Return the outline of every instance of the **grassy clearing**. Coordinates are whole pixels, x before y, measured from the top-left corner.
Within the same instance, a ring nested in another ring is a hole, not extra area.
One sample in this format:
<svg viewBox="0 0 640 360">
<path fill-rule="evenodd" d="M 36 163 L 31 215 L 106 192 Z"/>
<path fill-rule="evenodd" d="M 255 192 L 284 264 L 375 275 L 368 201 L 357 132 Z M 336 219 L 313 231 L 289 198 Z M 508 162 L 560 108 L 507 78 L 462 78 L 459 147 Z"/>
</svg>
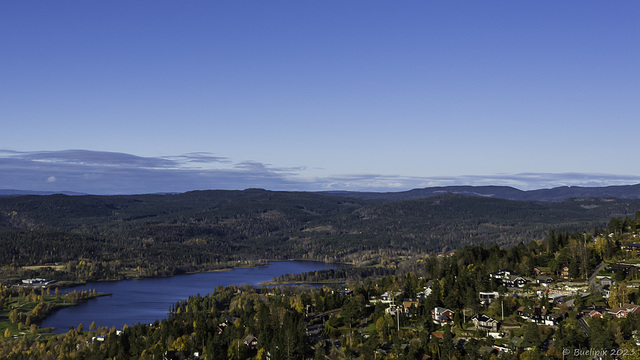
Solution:
<svg viewBox="0 0 640 360">
<path fill-rule="evenodd" d="M 101 294 L 86 291 L 81 293 L 59 294 L 50 294 L 46 293 L 40 294 L 24 292 L 15 296 L 13 295 L 4 298 L 4 306 L 0 311 L 0 338 L 3 338 L 8 328 L 12 338 L 13 337 L 26 335 L 29 338 L 37 337 L 48 329 L 42 329 L 36 324 L 53 312 L 63 307 L 74 306 L 89 299 L 110 294 Z M 32 324 L 35 324 L 36 328 L 32 330 Z"/>
<path fill-rule="evenodd" d="M 24 266 L 21 268 L 24 270 L 37 270 L 45 268 L 50 268 L 56 271 L 65 271 L 68 265 L 64 264 L 58 264 L 56 265 L 44 265 Z"/>
</svg>

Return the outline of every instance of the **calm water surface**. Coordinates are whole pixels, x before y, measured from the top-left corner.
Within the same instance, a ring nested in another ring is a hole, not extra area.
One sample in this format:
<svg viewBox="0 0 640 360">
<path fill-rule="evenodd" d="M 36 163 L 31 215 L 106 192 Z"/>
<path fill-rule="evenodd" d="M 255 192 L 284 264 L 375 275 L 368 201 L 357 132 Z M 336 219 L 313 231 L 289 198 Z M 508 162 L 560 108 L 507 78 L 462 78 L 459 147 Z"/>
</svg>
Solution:
<svg viewBox="0 0 640 360">
<path fill-rule="evenodd" d="M 166 318 L 171 304 L 197 294 L 204 295 L 212 292 L 216 286 L 243 285 L 258 285 L 275 277 L 289 273 L 300 273 L 335 268 L 331 265 L 315 262 L 289 261 L 291 262 L 272 262 L 269 266 L 261 267 L 233 269 L 229 271 L 202 273 L 176 276 L 168 278 L 127 280 L 112 282 L 91 282 L 84 286 L 73 288 L 78 291 L 95 289 L 100 293 L 112 293 L 112 295 L 93 299 L 77 306 L 66 308 L 58 311 L 47 318 L 40 326 L 45 327 L 53 327 L 59 329 L 54 332 L 66 332 L 71 327 L 77 327 L 81 322 L 87 330 L 93 320 L 99 326 L 122 328 L 124 324 L 149 323 Z"/>
</svg>

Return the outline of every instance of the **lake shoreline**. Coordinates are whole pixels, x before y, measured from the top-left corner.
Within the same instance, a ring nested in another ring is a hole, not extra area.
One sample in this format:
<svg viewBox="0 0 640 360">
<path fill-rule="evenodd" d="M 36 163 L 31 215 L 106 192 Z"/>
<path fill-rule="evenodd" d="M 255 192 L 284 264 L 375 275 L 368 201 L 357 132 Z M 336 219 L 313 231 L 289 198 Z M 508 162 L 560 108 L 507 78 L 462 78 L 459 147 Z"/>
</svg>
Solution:
<svg viewBox="0 0 640 360">
<path fill-rule="evenodd" d="M 122 328 L 123 324 L 149 323 L 166 318 L 167 312 L 173 304 L 199 294 L 213 293 L 217 287 L 240 286 L 245 285 L 259 287 L 265 283 L 286 274 L 298 274 L 335 268 L 336 264 L 327 264 L 322 262 L 290 260 L 292 261 L 274 261 L 258 266 L 217 269 L 189 274 L 180 274 L 168 277 L 134 278 L 124 280 L 91 282 L 76 288 L 76 290 L 92 289 L 100 293 L 111 292 L 112 296 L 94 299 L 79 305 L 59 310 L 46 318 L 41 324 L 42 328 L 68 329 L 70 327 L 76 327 L 81 323 L 87 324 L 94 322 L 99 326 Z M 59 333 L 60 329 L 53 332 Z"/>
<path fill-rule="evenodd" d="M 70 289 L 75 287 L 84 286 L 89 283 L 105 283 L 122 281 L 138 279 L 138 280 L 151 279 L 160 279 L 176 277 L 176 276 L 189 275 L 205 273 L 212 273 L 227 272 L 238 269 L 268 267 L 272 262 L 299 262 L 316 263 L 338 267 L 346 266 L 349 264 L 337 263 L 326 263 L 321 261 L 313 260 L 287 259 L 285 260 L 265 260 L 267 261 L 253 264 L 244 264 L 236 266 L 231 266 L 220 268 L 203 269 L 194 271 L 187 271 L 165 276 L 136 276 L 124 273 L 122 278 L 114 279 L 99 279 L 87 281 L 77 281 L 63 280 L 55 282 L 56 286 L 46 286 L 46 288 L 51 288 Z M 315 282 L 302 282 L 305 283 L 311 284 Z M 265 285 L 278 285 L 274 283 Z"/>
</svg>

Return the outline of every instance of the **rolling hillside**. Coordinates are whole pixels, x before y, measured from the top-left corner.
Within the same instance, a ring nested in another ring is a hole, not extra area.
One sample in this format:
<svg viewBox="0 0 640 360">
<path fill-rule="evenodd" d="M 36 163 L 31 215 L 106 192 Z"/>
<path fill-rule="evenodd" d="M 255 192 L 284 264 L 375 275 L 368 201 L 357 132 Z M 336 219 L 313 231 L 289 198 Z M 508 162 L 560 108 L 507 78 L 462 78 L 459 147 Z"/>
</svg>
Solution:
<svg viewBox="0 0 640 360">
<path fill-rule="evenodd" d="M 423 199 L 394 201 L 368 200 L 305 192 L 275 192 L 257 189 L 242 191 L 202 191 L 165 195 L 99 196 L 72 196 L 62 195 L 1 197 L 0 203 L 0 260 L 3 264 L 30 265 L 84 259 L 91 261 L 119 261 L 128 266 L 160 266 L 171 271 L 184 271 L 211 267 L 215 264 L 244 259 L 308 259 L 332 261 L 350 261 L 372 253 L 409 254 L 444 251 L 475 243 L 495 243 L 507 246 L 544 238 L 550 229 L 571 231 L 606 226 L 611 217 L 633 217 L 640 208 L 640 199 L 583 198 L 552 202 L 517 201 L 494 198 L 448 194 Z"/>
</svg>

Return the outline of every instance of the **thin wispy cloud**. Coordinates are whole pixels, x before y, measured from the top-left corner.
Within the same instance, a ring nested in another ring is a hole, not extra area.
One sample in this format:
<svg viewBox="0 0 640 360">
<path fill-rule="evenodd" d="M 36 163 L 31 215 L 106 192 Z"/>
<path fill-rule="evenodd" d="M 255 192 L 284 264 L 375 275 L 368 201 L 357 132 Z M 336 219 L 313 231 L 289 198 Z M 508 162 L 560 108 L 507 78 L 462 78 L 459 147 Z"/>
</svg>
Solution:
<svg viewBox="0 0 640 360">
<path fill-rule="evenodd" d="M 228 163 L 232 163 L 229 159 L 225 157 L 215 156 L 212 154 L 205 152 L 196 152 L 167 158 L 173 159 L 184 164 L 184 163 L 195 164 L 209 164 Z"/>
<path fill-rule="evenodd" d="M 156 192 L 180 192 L 202 189 L 241 189 L 253 187 L 260 187 L 283 190 L 297 188 L 299 184 L 287 178 L 295 174 L 294 169 L 273 167 L 269 165 L 251 161 L 235 163 L 226 158 L 207 153 L 195 153 L 166 157 L 143 157 L 122 153 L 79 150 L 22 152 L 3 150 L 0 154 L 0 188 L 53 191 L 71 191 L 101 194 L 151 193 Z M 194 168 L 193 163 L 201 165 Z"/>
<path fill-rule="evenodd" d="M 601 186 L 634 184 L 640 182 L 640 176 L 594 173 L 536 173 L 419 177 L 377 174 L 348 174 L 320 177 L 308 177 L 305 173 L 308 167 L 279 167 L 255 161 L 233 161 L 226 157 L 208 153 L 192 153 L 174 156 L 144 157 L 123 153 L 79 150 L 18 152 L 9 150 L 0 150 L 0 189 L 11 189 L 49 191 L 71 191 L 96 194 L 122 194 L 191 191 L 189 190 L 263 188 L 273 190 L 306 191 L 341 190 L 389 192 L 436 186 L 465 185 L 501 185 L 526 190 L 564 186 Z"/>
<path fill-rule="evenodd" d="M 64 150 L 60 151 L 38 151 L 28 152 L 6 151 L 0 152 L 0 156 L 20 161 L 47 164 L 66 166 L 78 165 L 79 166 L 112 166 L 121 167 L 160 168 L 170 168 L 178 166 L 178 162 L 172 160 L 159 157 L 142 157 L 124 153 L 81 150 Z"/>
</svg>

